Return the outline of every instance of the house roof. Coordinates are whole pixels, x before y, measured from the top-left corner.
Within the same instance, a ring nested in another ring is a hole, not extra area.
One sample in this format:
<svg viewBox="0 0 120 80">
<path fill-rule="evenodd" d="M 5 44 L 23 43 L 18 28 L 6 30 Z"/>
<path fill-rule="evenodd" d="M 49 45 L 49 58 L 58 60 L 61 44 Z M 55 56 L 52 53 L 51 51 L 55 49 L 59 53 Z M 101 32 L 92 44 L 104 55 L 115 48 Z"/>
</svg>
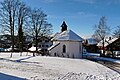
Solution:
<svg viewBox="0 0 120 80">
<path fill-rule="evenodd" d="M 32 47 L 27 50 L 31 51 L 36 51 L 36 47 L 32 46 Z M 42 48 L 38 48 L 38 51 L 42 50 L 40 49 Z"/>
<path fill-rule="evenodd" d="M 64 31 L 56 35 L 52 40 L 64 40 L 77 41 L 83 41 L 83 39 L 71 30 L 67 30 L 65 31 Z"/>
<path fill-rule="evenodd" d="M 92 38 L 85 39 L 88 41 L 88 44 L 93 45 L 93 44 L 97 44 L 97 41 L 96 40 Z"/>
<path fill-rule="evenodd" d="M 117 40 L 119 38 L 114 38 L 110 40 L 103 40 L 105 41 L 104 44 L 105 47 Z M 101 41 L 96 45 L 99 46 L 103 46 L 103 41 Z"/>
<path fill-rule="evenodd" d="M 31 51 L 36 51 L 36 47 L 32 46 L 32 47 L 27 50 Z"/>
</svg>

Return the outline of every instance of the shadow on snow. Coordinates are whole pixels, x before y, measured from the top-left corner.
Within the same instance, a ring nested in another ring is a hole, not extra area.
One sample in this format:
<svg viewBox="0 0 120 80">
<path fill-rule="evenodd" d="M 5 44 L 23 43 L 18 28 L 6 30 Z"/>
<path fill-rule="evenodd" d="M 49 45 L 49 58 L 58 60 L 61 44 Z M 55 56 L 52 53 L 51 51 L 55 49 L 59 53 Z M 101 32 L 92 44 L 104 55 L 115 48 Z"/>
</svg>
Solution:
<svg viewBox="0 0 120 80">
<path fill-rule="evenodd" d="M 2 73 L 0 73 L 0 80 L 27 80 L 24 78 L 22 78 L 10 75 Z"/>
<path fill-rule="evenodd" d="M 18 62 L 22 62 L 20 61 L 25 60 L 33 57 L 35 56 L 28 56 L 30 57 L 22 58 L 15 61 Z"/>
<path fill-rule="evenodd" d="M 3 60 L 15 62 L 22 62 L 20 61 L 25 60 L 33 57 L 35 56 L 30 56 L 16 60 L 12 60 L 4 58 L 0 58 L 0 60 Z"/>
</svg>

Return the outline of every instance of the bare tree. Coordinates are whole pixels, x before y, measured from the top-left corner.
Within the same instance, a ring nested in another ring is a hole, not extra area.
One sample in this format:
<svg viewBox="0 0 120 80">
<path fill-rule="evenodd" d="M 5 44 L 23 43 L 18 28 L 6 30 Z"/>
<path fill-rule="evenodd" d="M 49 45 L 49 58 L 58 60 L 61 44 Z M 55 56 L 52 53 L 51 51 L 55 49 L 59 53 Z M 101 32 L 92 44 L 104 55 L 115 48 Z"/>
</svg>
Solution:
<svg viewBox="0 0 120 80">
<path fill-rule="evenodd" d="M 52 25 L 50 24 L 48 24 L 47 19 L 46 20 L 47 15 L 43 13 L 44 12 L 40 9 L 35 9 L 31 11 L 30 20 L 31 26 L 30 24 L 31 28 L 31 31 L 34 38 L 35 43 L 36 47 L 36 53 L 38 49 L 38 37 L 43 36 L 47 36 L 51 33 Z M 33 56 L 35 56 L 34 53 Z"/>
<path fill-rule="evenodd" d="M 27 21 L 30 11 L 29 7 L 27 7 L 25 3 L 21 2 L 18 6 L 17 14 L 18 26 L 18 40 L 19 50 L 22 51 L 23 46 L 24 36 L 23 38 L 24 33 L 23 29 L 25 29 L 25 25 Z"/>
<path fill-rule="evenodd" d="M 93 35 L 94 38 L 98 41 L 102 41 L 103 43 L 102 42 L 103 45 L 103 54 L 100 55 L 102 56 L 106 55 L 104 53 L 105 53 L 104 46 L 105 38 L 110 32 L 110 27 L 108 27 L 106 23 L 106 19 L 105 16 L 102 16 L 100 19 L 99 24 L 97 25 L 95 25 L 95 31 Z"/>
<path fill-rule="evenodd" d="M 51 37 L 50 36 L 52 33 L 52 29 L 53 31 L 52 26 L 50 23 L 46 22 L 45 21 L 44 25 L 41 30 L 41 34 L 40 32 L 41 36 Z"/>
<path fill-rule="evenodd" d="M 120 38 L 120 26 L 117 26 L 117 29 L 113 32 L 113 36 L 119 38 Z"/>
<path fill-rule="evenodd" d="M 19 4 L 19 0 L 3 0 L 5 1 L 1 2 L 1 5 L 0 12 L 1 10 L 0 15 L 1 19 L 0 17 L 1 21 L 0 19 L 0 24 L 4 31 L 10 34 L 11 36 L 12 47 L 12 51 L 14 51 L 14 46 L 15 42 L 14 41 L 15 27 L 16 21 L 15 23 L 16 19 L 16 12 L 18 4 Z"/>
</svg>

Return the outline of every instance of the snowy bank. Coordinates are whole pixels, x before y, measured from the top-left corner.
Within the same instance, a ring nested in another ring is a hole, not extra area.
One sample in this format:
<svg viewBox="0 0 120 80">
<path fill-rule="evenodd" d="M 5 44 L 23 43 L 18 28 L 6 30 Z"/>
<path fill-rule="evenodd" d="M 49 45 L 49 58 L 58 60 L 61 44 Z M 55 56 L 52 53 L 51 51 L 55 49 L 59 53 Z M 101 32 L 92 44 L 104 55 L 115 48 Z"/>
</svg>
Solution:
<svg viewBox="0 0 120 80">
<path fill-rule="evenodd" d="M 113 62 L 120 64 L 120 60 L 116 59 L 108 58 L 104 57 L 100 57 L 100 54 L 92 53 L 87 53 L 82 55 L 86 58 L 90 58 L 96 60 L 100 60 Z"/>
</svg>

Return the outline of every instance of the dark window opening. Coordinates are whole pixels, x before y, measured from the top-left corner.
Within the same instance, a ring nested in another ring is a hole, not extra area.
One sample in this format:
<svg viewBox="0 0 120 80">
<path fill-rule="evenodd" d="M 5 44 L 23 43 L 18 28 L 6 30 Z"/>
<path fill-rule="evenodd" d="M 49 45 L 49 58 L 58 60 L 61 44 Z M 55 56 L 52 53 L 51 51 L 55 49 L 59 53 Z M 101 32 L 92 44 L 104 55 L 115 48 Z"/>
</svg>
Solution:
<svg viewBox="0 0 120 80">
<path fill-rule="evenodd" d="M 66 53 L 66 45 L 63 45 L 63 53 Z"/>
</svg>

